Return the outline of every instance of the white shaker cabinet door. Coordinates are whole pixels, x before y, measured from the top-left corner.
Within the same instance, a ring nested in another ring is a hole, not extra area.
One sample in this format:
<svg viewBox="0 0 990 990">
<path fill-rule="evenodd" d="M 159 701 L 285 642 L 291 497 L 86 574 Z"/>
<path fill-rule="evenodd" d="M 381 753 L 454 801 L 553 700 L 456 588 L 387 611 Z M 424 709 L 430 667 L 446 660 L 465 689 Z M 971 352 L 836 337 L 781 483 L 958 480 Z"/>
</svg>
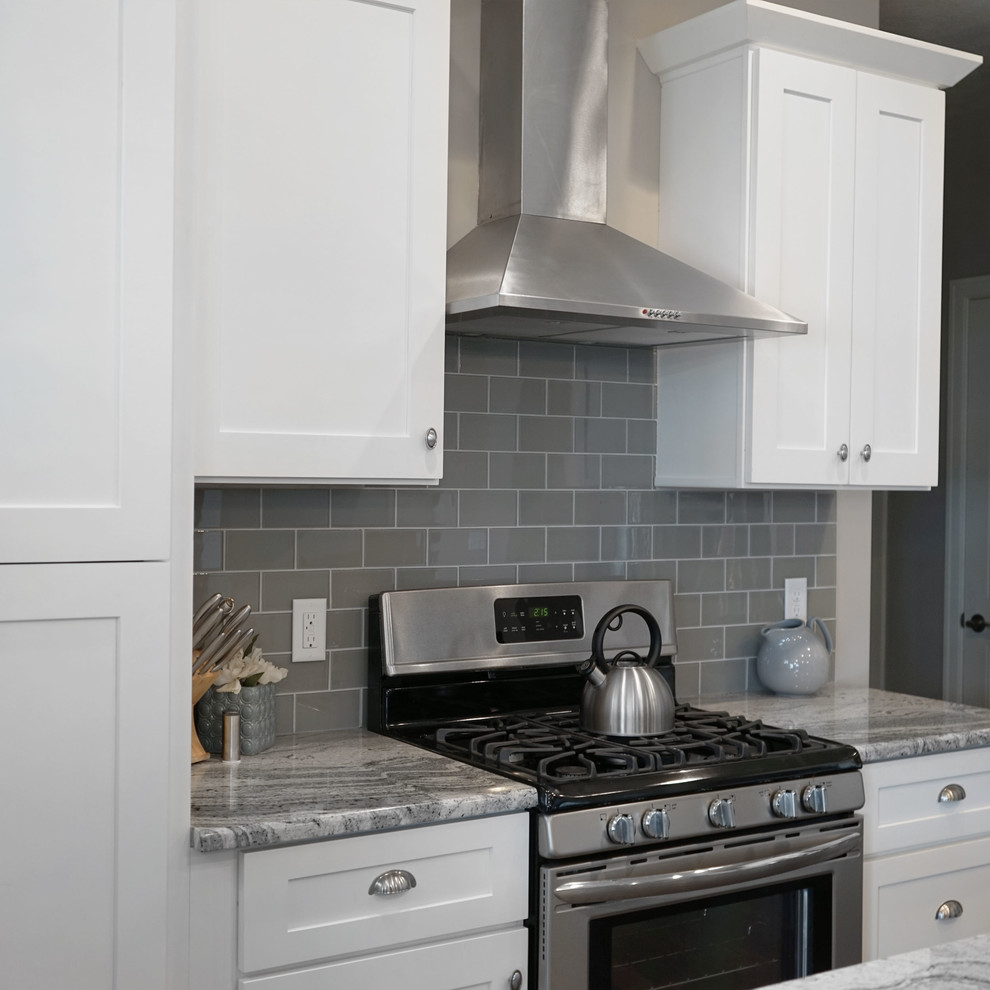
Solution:
<svg viewBox="0 0 990 990">
<path fill-rule="evenodd" d="M 807 336 L 753 341 L 751 355 L 749 478 L 750 483 L 840 485 L 848 481 L 848 462 L 836 455 L 843 443 L 848 444 L 853 277 L 854 171 L 858 155 L 856 144 L 856 72 L 849 68 L 763 49 L 759 54 L 753 227 L 751 232 L 754 270 L 749 292 L 808 322 Z"/>
<path fill-rule="evenodd" d="M 938 479 L 938 460 L 944 104 L 943 91 L 903 81 L 860 73 L 858 77 L 857 150 L 856 231 L 857 268 L 853 316 L 852 393 L 849 438 L 850 484 L 872 487 L 935 486 Z"/>
<path fill-rule="evenodd" d="M 0 778 L 0 985 L 20 990 L 135 988 L 165 990 L 167 881 L 169 630 L 168 620 L 169 564 L 161 562 L 3 565 L 0 570 L 0 745 L 5 756 Z"/>
<path fill-rule="evenodd" d="M 183 238 L 181 307 L 194 326 L 198 344 L 196 393 L 197 477 L 218 480 L 437 480 L 442 468 L 443 363 L 449 3 L 443 0 L 368 3 L 357 0 L 203 0 L 185 7 L 179 142 Z"/>
<path fill-rule="evenodd" d="M 4 1 L 0 20 L 0 462 L 0 562 L 163 559 L 168 553 L 170 451 L 175 22 L 174 0 Z"/>
</svg>

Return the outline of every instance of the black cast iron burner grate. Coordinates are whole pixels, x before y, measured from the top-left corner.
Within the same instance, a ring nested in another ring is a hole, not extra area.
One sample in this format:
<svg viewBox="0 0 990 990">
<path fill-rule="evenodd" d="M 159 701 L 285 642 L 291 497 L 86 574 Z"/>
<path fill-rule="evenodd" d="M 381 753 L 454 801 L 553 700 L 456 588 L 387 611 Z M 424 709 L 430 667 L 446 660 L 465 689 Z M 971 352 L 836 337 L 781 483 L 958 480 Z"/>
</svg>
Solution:
<svg viewBox="0 0 990 990">
<path fill-rule="evenodd" d="M 605 777 L 612 778 L 692 766 L 722 764 L 782 753 L 799 753 L 822 746 L 822 742 L 808 736 L 804 730 L 787 730 L 765 726 L 761 721 L 679 705 L 672 730 L 656 737 L 621 738 L 598 735 L 581 729 L 577 710 L 515 714 L 460 722 L 437 729 L 435 739 L 437 749 L 476 764 L 530 774 L 537 781 L 553 783 Z"/>
</svg>

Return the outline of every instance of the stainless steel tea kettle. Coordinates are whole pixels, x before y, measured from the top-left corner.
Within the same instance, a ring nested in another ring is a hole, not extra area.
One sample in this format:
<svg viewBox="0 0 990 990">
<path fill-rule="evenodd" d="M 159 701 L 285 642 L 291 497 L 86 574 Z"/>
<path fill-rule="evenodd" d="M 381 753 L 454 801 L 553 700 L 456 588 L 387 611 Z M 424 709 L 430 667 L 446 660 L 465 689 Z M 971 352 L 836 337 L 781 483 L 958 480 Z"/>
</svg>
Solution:
<svg viewBox="0 0 990 990">
<path fill-rule="evenodd" d="M 654 668 L 660 654 L 662 639 L 658 621 L 648 610 L 638 605 L 624 604 L 611 609 L 599 622 L 593 634 L 591 657 L 577 668 L 587 677 L 581 700 L 581 727 L 589 731 L 613 736 L 628 737 L 665 733 L 673 727 L 675 703 L 672 691 L 661 673 Z M 647 656 L 643 658 L 631 650 L 623 651 L 607 662 L 604 655 L 604 640 L 607 631 L 620 628 L 624 613 L 636 613 L 645 620 L 650 634 L 650 644 Z"/>
</svg>

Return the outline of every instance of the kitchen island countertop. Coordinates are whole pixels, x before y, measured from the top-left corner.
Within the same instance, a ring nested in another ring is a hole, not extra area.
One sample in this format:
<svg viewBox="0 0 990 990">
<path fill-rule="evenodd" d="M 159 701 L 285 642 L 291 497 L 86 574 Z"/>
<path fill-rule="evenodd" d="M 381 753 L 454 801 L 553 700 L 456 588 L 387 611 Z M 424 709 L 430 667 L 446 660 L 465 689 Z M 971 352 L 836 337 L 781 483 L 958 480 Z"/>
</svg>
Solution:
<svg viewBox="0 0 990 990">
<path fill-rule="evenodd" d="M 869 688 L 845 687 L 828 684 L 813 696 L 791 696 L 749 693 L 730 694 L 689 700 L 700 708 L 724 710 L 783 728 L 801 727 L 811 734 L 853 745 L 866 763 L 980 747 L 990 746 L 990 710 L 960 704 Z"/>
<path fill-rule="evenodd" d="M 201 852 L 253 848 L 524 810 L 536 805 L 537 796 L 534 788 L 362 729 L 279 736 L 274 747 L 230 765 L 215 757 L 191 767 L 191 844 Z"/>
<path fill-rule="evenodd" d="M 981 935 L 909 952 L 776 984 L 774 990 L 909 990 L 913 988 L 928 990 L 950 990 L 990 988 L 990 936 Z"/>
</svg>

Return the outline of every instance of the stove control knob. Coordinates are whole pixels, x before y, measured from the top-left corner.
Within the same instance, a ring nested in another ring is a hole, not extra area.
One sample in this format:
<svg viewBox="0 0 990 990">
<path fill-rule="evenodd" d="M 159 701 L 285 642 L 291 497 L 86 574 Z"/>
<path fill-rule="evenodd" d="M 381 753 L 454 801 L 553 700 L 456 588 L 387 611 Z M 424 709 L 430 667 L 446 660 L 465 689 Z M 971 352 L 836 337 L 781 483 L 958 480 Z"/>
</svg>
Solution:
<svg viewBox="0 0 990 990">
<path fill-rule="evenodd" d="M 641 827 L 644 834 L 651 838 L 660 839 L 667 839 L 669 835 L 669 816 L 666 809 L 652 809 L 644 812 L 641 821 Z"/>
<path fill-rule="evenodd" d="M 708 813 L 708 817 L 711 824 L 718 828 L 730 829 L 735 827 L 734 809 L 731 798 L 717 798 L 709 804 Z"/>
<path fill-rule="evenodd" d="M 794 791 L 789 790 L 779 790 L 774 793 L 771 800 L 771 809 L 774 815 L 780 818 L 792 819 L 797 817 L 798 813 L 797 801 L 797 797 Z"/>
<path fill-rule="evenodd" d="M 827 801 L 827 792 L 826 785 L 822 784 L 807 785 L 802 792 L 801 799 L 802 805 L 806 811 L 818 814 L 824 814 L 828 812 Z"/>
<path fill-rule="evenodd" d="M 618 814 L 610 819 L 607 825 L 607 836 L 613 842 L 621 844 L 632 844 L 636 837 L 636 825 L 632 816 L 628 814 Z"/>
</svg>

